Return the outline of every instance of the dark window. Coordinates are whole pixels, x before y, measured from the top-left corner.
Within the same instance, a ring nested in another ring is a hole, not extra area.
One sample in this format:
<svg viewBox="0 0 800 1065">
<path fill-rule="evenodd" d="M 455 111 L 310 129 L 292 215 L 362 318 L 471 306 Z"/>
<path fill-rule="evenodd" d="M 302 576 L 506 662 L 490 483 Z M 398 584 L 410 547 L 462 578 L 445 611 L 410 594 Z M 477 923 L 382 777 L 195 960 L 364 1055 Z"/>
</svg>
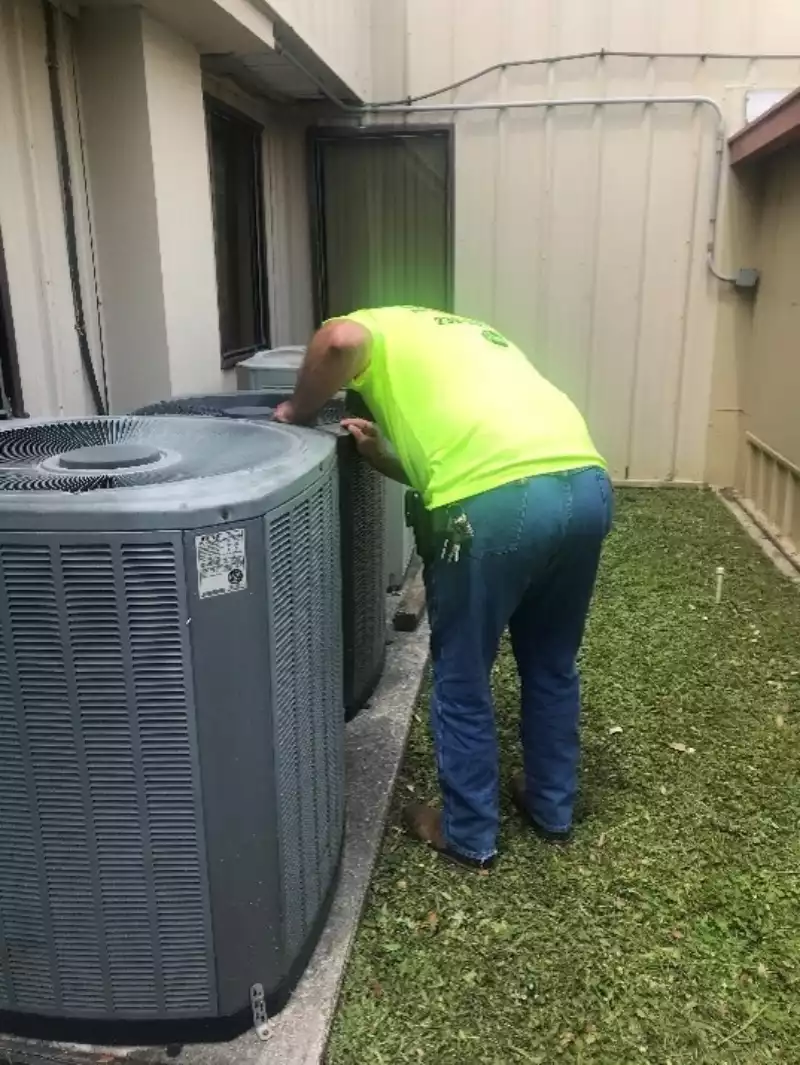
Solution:
<svg viewBox="0 0 800 1065">
<path fill-rule="evenodd" d="M 214 221 L 221 345 L 223 366 L 230 366 L 254 351 L 268 345 L 268 321 L 264 243 L 262 165 L 261 147 L 262 129 L 213 100 L 206 102 Z"/>
</svg>

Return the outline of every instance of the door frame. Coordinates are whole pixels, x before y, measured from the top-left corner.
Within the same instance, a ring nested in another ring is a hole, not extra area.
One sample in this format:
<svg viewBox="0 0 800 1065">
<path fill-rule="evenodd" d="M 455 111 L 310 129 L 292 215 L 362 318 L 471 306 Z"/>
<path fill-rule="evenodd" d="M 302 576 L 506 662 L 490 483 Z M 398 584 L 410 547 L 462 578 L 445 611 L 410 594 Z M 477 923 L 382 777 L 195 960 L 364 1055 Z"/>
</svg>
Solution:
<svg viewBox="0 0 800 1065">
<path fill-rule="evenodd" d="M 455 126 L 451 123 L 432 124 L 392 124 L 371 126 L 363 128 L 354 126 L 335 126 L 310 128 L 308 138 L 308 177 L 312 267 L 313 307 L 315 326 L 319 326 L 324 319 L 327 299 L 327 286 L 325 256 L 325 224 L 321 175 L 321 146 L 330 141 L 378 140 L 425 136 L 446 140 L 445 204 L 446 216 L 446 306 L 437 309 L 452 313 L 454 300 L 454 266 L 455 194 Z"/>
<path fill-rule="evenodd" d="M 10 296 L 10 290 L 2 234 L 0 232 L 0 386 L 3 402 L 0 403 L 0 417 L 7 416 L 18 418 L 27 416 L 24 407 L 17 345 Z"/>
</svg>

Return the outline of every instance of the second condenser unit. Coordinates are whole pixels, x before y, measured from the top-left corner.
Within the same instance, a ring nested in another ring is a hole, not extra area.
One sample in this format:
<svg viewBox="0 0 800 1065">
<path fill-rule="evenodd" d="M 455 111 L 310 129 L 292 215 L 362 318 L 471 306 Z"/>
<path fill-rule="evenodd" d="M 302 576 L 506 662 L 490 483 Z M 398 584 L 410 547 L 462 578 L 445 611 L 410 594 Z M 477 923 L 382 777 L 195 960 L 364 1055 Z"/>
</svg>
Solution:
<svg viewBox="0 0 800 1065">
<path fill-rule="evenodd" d="M 406 489 L 402 485 L 387 481 L 384 498 L 385 521 L 384 526 L 384 549 L 385 583 L 388 589 L 396 589 L 402 584 L 414 551 L 413 535 L 406 525 L 405 514 L 405 499 Z M 244 390 L 292 391 L 305 353 L 304 346 L 287 346 L 259 352 L 239 364 L 236 371 L 238 387 Z"/>
<path fill-rule="evenodd" d="M 347 719 L 351 719 L 369 700 L 382 673 L 386 643 L 386 606 L 383 553 L 385 522 L 384 479 L 359 456 L 353 438 L 339 425 L 345 413 L 344 398 L 331 400 L 318 418 L 317 427 L 335 439 L 338 471 L 339 508 L 342 582 L 343 700 Z M 187 415 L 271 421 L 274 408 L 291 394 L 291 382 L 284 391 L 245 391 L 175 398 L 140 409 L 139 415 Z"/>
</svg>

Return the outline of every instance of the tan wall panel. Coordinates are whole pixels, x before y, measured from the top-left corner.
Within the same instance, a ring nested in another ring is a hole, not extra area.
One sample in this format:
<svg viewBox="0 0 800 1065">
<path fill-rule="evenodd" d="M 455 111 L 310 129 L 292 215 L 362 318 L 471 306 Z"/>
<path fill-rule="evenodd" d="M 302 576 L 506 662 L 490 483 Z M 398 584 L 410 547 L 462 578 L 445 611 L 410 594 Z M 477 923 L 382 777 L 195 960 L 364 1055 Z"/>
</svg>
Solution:
<svg viewBox="0 0 800 1065">
<path fill-rule="evenodd" d="M 762 279 L 754 310 L 753 339 L 745 375 L 744 399 L 750 431 L 796 465 L 800 466 L 800 281 L 800 151 L 796 150 L 778 155 L 771 164 L 765 190 L 758 264 L 762 272 Z"/>
<path fill-rule="evenodd" d="M 720 299 L 729 313 L 731 292 L 709 277 L 706 268 L 716 130 L 711 109 L 681 106 L 652 109 L 631 106 L 458 115 L 456 119 L 456 304 L 459 311 L 489 318 L 514 339 L 586 410 L 597 440 L 618 477 L 701 481 L 712 475 L 730 483 L 736 460 L 720 458 L 737 436 L 738 416 L 731 378 L 738 372 L 737 356 L 726 348 L 720 373 L 714 373 Z M 423 93 L 498 61 L 605 49 L 800 53 L 800 6 L 753 0 L 682 0 L 671 6 L 627 0 L 407 0 L 407 92 Z M 497 73 L 435 99 L 441 103 L 620 95 L 709 95 L 727 108 L 730 132 L 742 124 L 744 93 L 748 87 L 787 88 L 800 82 L 800 61 L 747 58 L 704 60 L 696 57 L 576 59 Z M 749 250 L 723 244 L 720 266 L 726 270 L 758 264 L 735 257 Z"/>
<path fill-rule="evenodd" d="M 281 19 L 285 21 L 320 58 L 354 92 L 367 100 L 372 94 L 371 68 L 372 64 L 371 37 L 372 0 L 270 0 L 269 7 Z"/>
<path fill-rule="evenodd" d="M 595 269 L 595 282 L 589 342 L 589 365 L 587 415 L 598 445 L 610 462 L 613 476 L 620 479 L 627 475 L 630 428 L 629 414 L 635 393 L 640 324 L 639 313 L 631 313 L 631 308 L 641 308 L 646 253 L 648 193 L 652 160 L 652 119 L 644 109 L 603 112 L 603 149 Z"/>
</svg>

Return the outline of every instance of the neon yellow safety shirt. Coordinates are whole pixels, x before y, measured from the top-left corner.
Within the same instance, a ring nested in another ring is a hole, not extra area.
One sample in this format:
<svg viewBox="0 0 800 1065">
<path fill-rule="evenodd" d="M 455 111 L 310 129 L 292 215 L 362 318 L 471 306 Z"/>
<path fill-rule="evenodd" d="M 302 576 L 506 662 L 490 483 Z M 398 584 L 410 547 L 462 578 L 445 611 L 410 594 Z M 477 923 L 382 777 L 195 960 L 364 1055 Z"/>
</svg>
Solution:
<svg viewBox="0 0 800 1065">
<path fill-rule="evenodd" d="M 371 357 L 365 369 L 349 386 L 362 395 L 381 430 L 391 442 L 411 482 L 430 509 L 454 503 L 522 478 L 605 464 L 595 448 L 584 420 L 574 404 L 534 368 L 522 351 L 488 325 L 477 321 L 422 308 L 393 307 L 358 311 L 344 317 L 362 324 L 372 335 Z"/>
</svg>

